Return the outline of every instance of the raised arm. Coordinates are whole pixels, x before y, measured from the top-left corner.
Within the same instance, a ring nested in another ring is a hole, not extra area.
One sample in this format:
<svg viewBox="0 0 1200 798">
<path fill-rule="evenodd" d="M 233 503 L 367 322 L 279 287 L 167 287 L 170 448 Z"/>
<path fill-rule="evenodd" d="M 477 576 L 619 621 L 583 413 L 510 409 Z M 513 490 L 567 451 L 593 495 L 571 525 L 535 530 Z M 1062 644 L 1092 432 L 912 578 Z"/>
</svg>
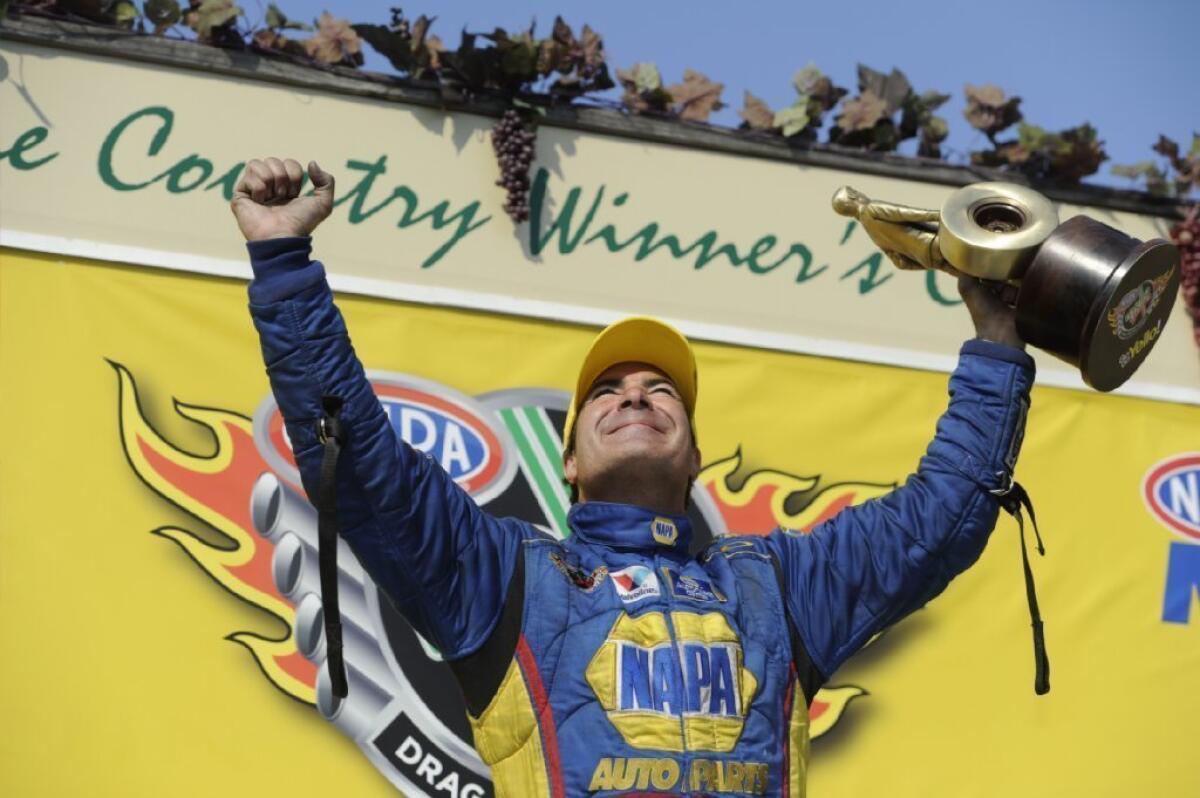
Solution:
<svg viewBox="0 0 1200 798">
<path fill-rule="evenodd" d="M 340 398 L 345 440 L 336 474 L 340 531 L 367 571 L 411 624 L 450 660 L 471 654 L 487 639 L 499 616 L 522 537 L 530 533 L 522 523 L 492 519 L 428 456 L 414 450 L 397 438 L 357 359 L 319 262 L 310 260 L 310 234 L 332 209 L 334 179 L 312 162 L 307 169 L 315 187 L 311 196 L 300 196 L 301 170 L 296 161 L 251 161 L 233 202 L 233 211 L 247 241 L 255 277 L 249 288 L 251 314 L 260 339 L 267 370 L 308 495 L 316 497 L 323 449 L 317 431 L 325 396 Z"/>
<path fill-rule="evenodd" d="M 977 561 L 998 518 L 999 500 L 992 492 L 1009 486 L 1023 434 L 1035 368 L 1006 316 L 1009 310 L 992 299 L 974 294 L 975 285 L 962 285 L 979 332 L 992 340 L 976 339 L 965 343 L 949 383 L 950 404 L 938 423 L 936 434 L 916 472 L 900 487 L 884 497 L 847 509 L 806 535 L 777 531 L 767 541 L 781 566 L 788 613 L 808 657 L 819 673 L 817 683 L 829 678 L 837 668 L 875 634 L 920 607 L 944 590 L 951 579 Z"/>
</svg>

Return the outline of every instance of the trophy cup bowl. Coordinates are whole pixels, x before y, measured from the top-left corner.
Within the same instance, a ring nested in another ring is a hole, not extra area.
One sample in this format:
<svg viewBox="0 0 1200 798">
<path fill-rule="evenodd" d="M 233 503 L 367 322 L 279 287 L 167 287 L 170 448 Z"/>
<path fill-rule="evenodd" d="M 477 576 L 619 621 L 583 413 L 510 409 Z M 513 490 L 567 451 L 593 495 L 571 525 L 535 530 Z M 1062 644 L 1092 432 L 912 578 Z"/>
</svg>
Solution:
<svg viewBox="0 0 1200 798">
<path fill-rule="evenodd" d="M 931 225 L 932 212 L 870 200 L 847 186 L 835 193 L 834 206 L 838 213 L 857 217 L 873 240 L 903 267 L 947 268 L 992 282 L 1015 308 L 1017 329 L 1023 340 L 1077 367 L 1085 383 L 1099 391 L 1113 391 L 1132 376 L 1157 342 L 1175 303 L 1180 281 L 1178 249 L 1160 238 L 1142 242 L 1088 216 L 1076 216 L 1060 224 L 1058 214 L 1046 196 L 1024 186 L 1000 182 L 970 184 L 950 194 Z"/>
</svg>

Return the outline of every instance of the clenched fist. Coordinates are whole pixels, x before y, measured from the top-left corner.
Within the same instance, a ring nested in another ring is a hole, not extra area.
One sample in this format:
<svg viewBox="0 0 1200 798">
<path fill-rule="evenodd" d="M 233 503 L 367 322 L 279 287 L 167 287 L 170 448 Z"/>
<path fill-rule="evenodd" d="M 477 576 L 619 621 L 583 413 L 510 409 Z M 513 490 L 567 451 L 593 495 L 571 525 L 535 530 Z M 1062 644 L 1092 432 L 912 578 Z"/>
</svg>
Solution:
<svg viewBox="0 0 1200 798">
<path fill-rule="evenodd" d="M 231 208 L 243 235 L 249 241 L 298 236 L 308 236 L 331 213 L 334 196 L 334 178 L 319 167 L 315 161 L 309 162 L 307 171 L 315 190 L 309 195 L 301 196 L 303 172 L 298 162 L 291 159 L 268 158 L 248 161 L 242 177 L 236 187 Z"/>
</svg>

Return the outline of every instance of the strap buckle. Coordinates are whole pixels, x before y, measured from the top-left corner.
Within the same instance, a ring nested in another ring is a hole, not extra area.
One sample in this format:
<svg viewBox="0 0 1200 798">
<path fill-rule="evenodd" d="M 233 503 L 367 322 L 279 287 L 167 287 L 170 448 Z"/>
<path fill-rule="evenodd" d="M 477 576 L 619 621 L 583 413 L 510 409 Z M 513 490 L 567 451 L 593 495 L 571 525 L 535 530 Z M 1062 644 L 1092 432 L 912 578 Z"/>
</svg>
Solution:
<svg viewBox="0 0 1200 798">
<path fill-rule="evenodd" d="M 318 440 L 322 445 L 327 444 L 331 439 L 342 444 L 342 427 L 340 422 L 337 418 L 327 415 L 319 419 L 317 426 L 317 436 Z"/>
<path fill-rule="evenodd" d="M 990 494 L 999 498 L 1003 498 L 1009 496 L 1013 491 L 1016 483 L 1012 472 L 998 471 L 994 474 L 1002 483 L 1000 487 L 989 489 Z"/>
</svg>

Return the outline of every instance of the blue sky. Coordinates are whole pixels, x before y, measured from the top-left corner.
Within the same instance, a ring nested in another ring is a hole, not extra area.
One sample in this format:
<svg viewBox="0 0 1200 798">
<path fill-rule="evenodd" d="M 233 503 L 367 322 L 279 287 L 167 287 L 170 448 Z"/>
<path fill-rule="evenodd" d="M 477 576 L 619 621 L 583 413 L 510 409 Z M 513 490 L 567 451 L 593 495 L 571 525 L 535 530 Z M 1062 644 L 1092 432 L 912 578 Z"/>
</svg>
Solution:
<svg viewBox="0 0 1200 798">
<path fill-rule="evenodd" d="M 1187 146 L 1200 126 L 1200 0 L 1092 0 L 1006 0 L 1002 2 L 931 2 L 927 0 L 836 2 L 779 2 L 707 3 L 702 0 L 650 0 L 584 4 L 565 0 L 509 0 L 499 3 L 476 0 L 429 0 L 422 4 L 403 4 L 407 16 L 436 15 L 433 31 L 454 47 L 461 29 L 524 28 L 535 18 L 544 35 L 559 12 L 577 30 L 586 21 L 603 36 L 610 65 L 624 68 L 638 61 L 655 61 L 668 84 L 679 80 L 685 68 L 693 68 L 725 84 L 724 100 L 731 106 L 713 117 L 714 122 L 735 126 L 746 88 L 777 108 L 792 103 L 791 75 L 811 61 L 855 94 L 857 62 L 885 71 L 900 67 L 918 91 L 936 89 L 953 97 L 939 112 L 949 120 L 952 132 L 944 147 L 951 161 L 965 161 L 970 150 L 986 148 L 986 139 L 962 119 L 964 83 L 993 83 L 1021 98 L 1026 121 L 1055 130 L 1089 121 L 1097 128 L 1111 158 L 1091 181 L 1127 187 L 1130 181 L 1107 174 L 1112 164 L 1157 158 L 1150 148 L 1161 132 Z M 309 21 L 325 10 L 355 22 L 387 22 L 391 2 L 276 0 L 289 17 Z M 250 19 L 260 18 L 266 1 L 240 0 Z M 367 67 L 387 72 L 391 67 L 367 48 Z"/>
</svg>

